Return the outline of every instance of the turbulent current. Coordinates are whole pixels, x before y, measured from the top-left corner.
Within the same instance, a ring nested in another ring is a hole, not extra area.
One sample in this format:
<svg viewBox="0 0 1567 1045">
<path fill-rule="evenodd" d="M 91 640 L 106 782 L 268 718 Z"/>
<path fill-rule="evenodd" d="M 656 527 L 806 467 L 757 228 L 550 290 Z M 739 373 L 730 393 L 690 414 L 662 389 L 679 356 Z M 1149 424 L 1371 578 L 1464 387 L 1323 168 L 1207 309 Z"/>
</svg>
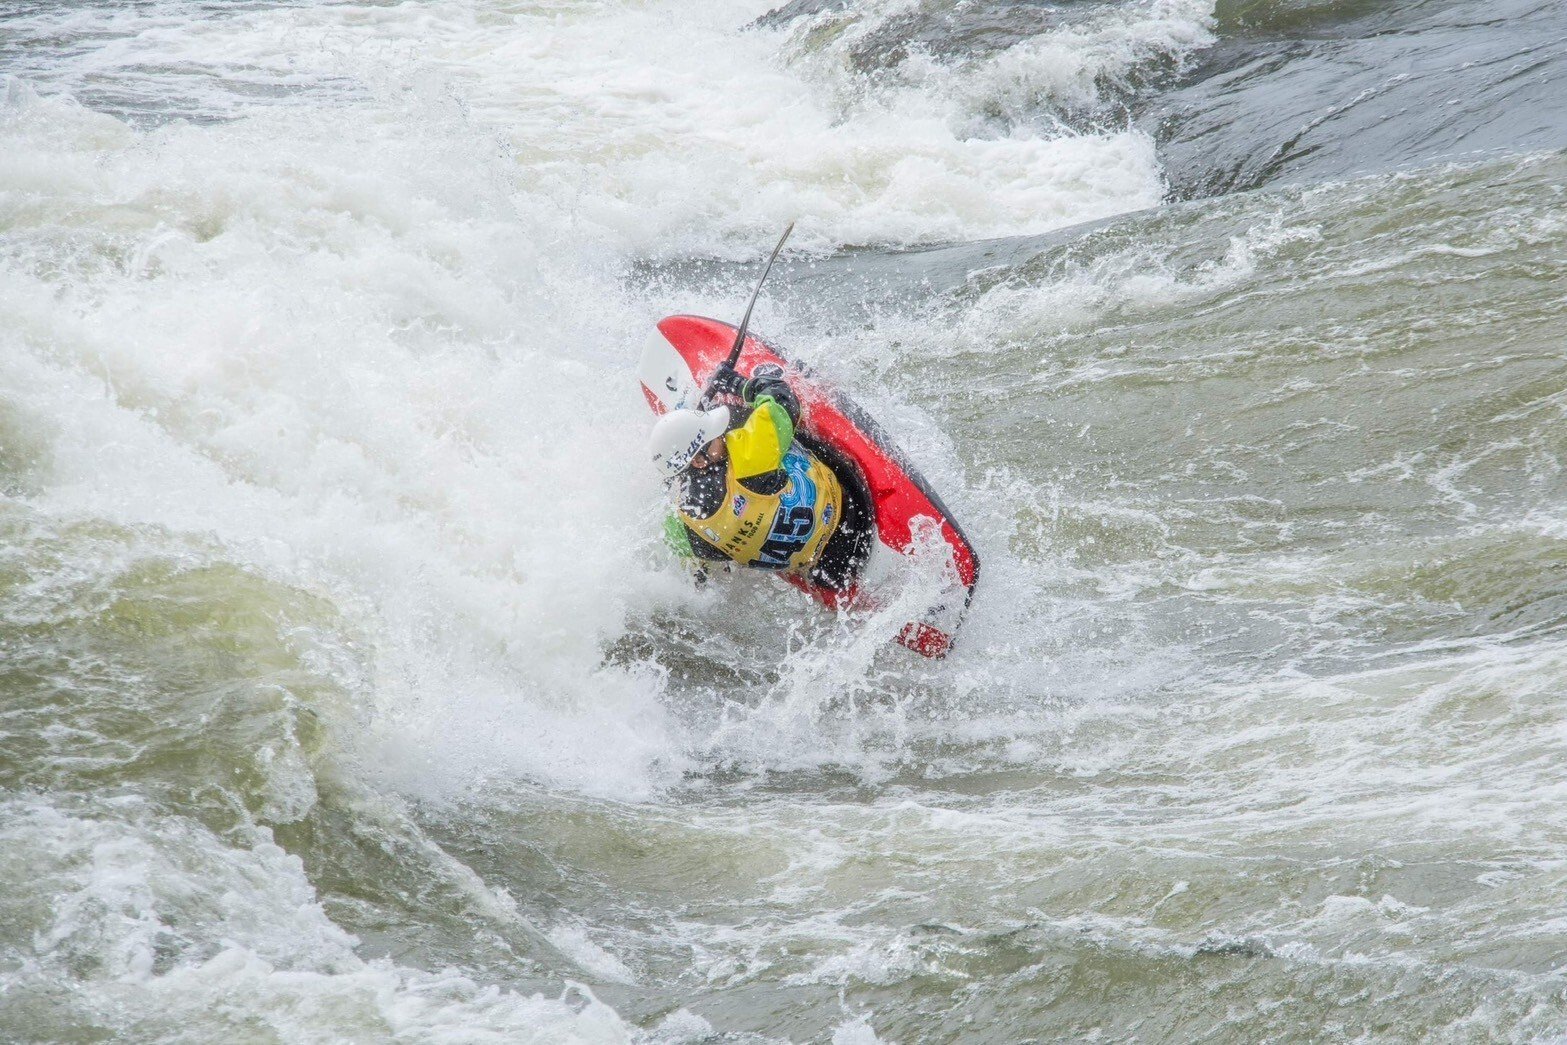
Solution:
<svg viewBox="0 0 1567 1045">
<path fill-rule="evenodd" d="M 1567 7 L 1555 0 L 501 0 L 0 0 L 0 1039 L 8 1041 L 508 1042 L 1539 1041 L 1567 1033 Z M 800 224 L 752 323 L 873 413 L 946 499 L 984 559 L 978 592 L 953 656 L 928 663 L 891 644 L 897 610 L 839 618 L 764 575 L 694 586 L 660 541 L 661 488 L 642 451 L 650 421 L 633 369 L 652 322 L 674 311 L 736 318 L 766 250 L 788 220 Z"/>
</svg>

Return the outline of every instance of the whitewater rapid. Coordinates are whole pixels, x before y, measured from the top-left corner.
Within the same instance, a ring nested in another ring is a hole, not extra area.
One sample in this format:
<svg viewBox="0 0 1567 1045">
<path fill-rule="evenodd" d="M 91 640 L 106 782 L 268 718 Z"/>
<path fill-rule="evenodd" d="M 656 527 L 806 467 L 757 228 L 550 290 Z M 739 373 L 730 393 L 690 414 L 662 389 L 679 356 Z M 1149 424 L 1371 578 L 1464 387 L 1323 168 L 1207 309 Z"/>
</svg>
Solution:
<svg viewBox="0 0 1567 1045">
<path fill-rule="evenodd" d="M 1034 5 L 721 1 L 209 4 L 164 0 L 135 6 L 0 3 L 0 874 L 0 1036 L 23 1040 L 866 1041 L 1315 1037 L 1525 1039 L 1567 1030 L 1559 963 L 1562 616 L 1563 158 L 1535 135 L 1483 153 L 1402 157 L 1175 202 L 1165 146 L 1189 163 L 1205 112 L 1264 107 L 1244 92 L 1317 24 L 1359 40 L 1356 5 L 1284 4 L 1277 16 L 1189 0 Z M 839 619 L 759 576 L 694 588 L 659 542 L 660 487 L 641 455 L 648 419 L 631 367 L 652 322 L 673 311 L 732 317 L 779 226 L 796 220 L 795 247 L 752 324 L 851 392 L 917 461 L 978 546 L 985 572 L 957 655 L 926 665 L 884 643 L 902 618 Z M 1494 77 L 1550 95 L 1552 65 L 1532 50 Z M 1440 35 L 1509 53 L 1483 22 L 1441 15 Z"/>
</svg>

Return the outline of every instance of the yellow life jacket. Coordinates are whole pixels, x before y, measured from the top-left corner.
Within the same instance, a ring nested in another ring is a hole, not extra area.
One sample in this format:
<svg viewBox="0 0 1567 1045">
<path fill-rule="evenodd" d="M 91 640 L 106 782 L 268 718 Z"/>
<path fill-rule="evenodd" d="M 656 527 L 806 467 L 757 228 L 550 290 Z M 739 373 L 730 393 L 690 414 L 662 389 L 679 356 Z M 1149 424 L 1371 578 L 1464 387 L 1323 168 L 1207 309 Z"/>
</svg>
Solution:
<svg viewBox="0 0 1567 1045">
<path fill-rule="evenodd" d="M 843 496 L 838 477 L 812 453 L 795 444 L 783 456 L 782 465 L 788 476 L 788 484 L 776 494 L 760 494 L 741 486 L 733 464 L 725 465 L 725 498 L 714 515 L 702 519 L 677 508 L 677 514 L 690 530 L 739 564 L 805 573 L 815 564 L 823 547 L 841 520 Z"/>
</svg>

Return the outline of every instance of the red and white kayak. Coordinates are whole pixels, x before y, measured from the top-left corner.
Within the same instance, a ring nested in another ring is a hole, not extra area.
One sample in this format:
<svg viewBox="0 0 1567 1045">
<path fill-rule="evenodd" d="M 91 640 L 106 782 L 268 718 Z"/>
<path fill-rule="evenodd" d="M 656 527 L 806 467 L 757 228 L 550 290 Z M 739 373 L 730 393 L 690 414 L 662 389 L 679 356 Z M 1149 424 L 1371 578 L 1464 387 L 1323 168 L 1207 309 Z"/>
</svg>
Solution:
<svg viewBox="0 0 1567 1045">
<path fill-rule="evenodd" d="M 847 591 L 833 591 L 789 573 L 785 578 L 831 608 L 874 607 L 878 602 L 878 583 L 895 573 L 896 557 L 911 555 L 935 541 L 947 545 L 943 590 L 935 603 L 902 628 L 896 641 L 928 657 L 942 657 L 950 648 L 977 581 L 980 560 L 946 506 L 876 424 L 848 398 L 814 379 L 810 373 L 749 332 L 735 369 L 744 376 L 762 364 L 782 365 L 803 406 L 799 432 L 809 442 L 830 450 L 829 461 L 843 482 L 856 484 L 874 513 L 876 538 L 858 582 Z M 738 330 L 730 324 L 704 317 L 681 315 L 662 319 L 646 345 L 638 372 L 642 389 L 655 414 L 694 404 L 711 373 L 727 358 Z M 859 474 L 844 475 L 846 464 Z"/>
</svg>

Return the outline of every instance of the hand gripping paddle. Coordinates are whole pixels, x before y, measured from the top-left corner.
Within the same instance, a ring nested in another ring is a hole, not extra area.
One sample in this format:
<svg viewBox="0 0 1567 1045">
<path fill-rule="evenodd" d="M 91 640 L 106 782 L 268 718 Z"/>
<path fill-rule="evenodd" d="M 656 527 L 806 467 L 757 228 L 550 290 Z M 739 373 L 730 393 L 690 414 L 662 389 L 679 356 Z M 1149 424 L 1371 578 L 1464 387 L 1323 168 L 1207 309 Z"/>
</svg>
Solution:
<svg viewBox="0 0 1567 1045">
<path fill-rule="evenodd" d="M 795 223 L 791 222 L 785 229 L 770 256 L 750 300 L 738 329 L 734 343 L 726 362 L 714 371 L 704 386 L 698 401 L 698 408 L 705 408 L 710 402 L 716 390 L 715 385 L 719 375 L 725 370 L 733 370 L 741 353 L 752 313 L 760 292 L 774 262 L 792 231 Z"/>
</svg>

